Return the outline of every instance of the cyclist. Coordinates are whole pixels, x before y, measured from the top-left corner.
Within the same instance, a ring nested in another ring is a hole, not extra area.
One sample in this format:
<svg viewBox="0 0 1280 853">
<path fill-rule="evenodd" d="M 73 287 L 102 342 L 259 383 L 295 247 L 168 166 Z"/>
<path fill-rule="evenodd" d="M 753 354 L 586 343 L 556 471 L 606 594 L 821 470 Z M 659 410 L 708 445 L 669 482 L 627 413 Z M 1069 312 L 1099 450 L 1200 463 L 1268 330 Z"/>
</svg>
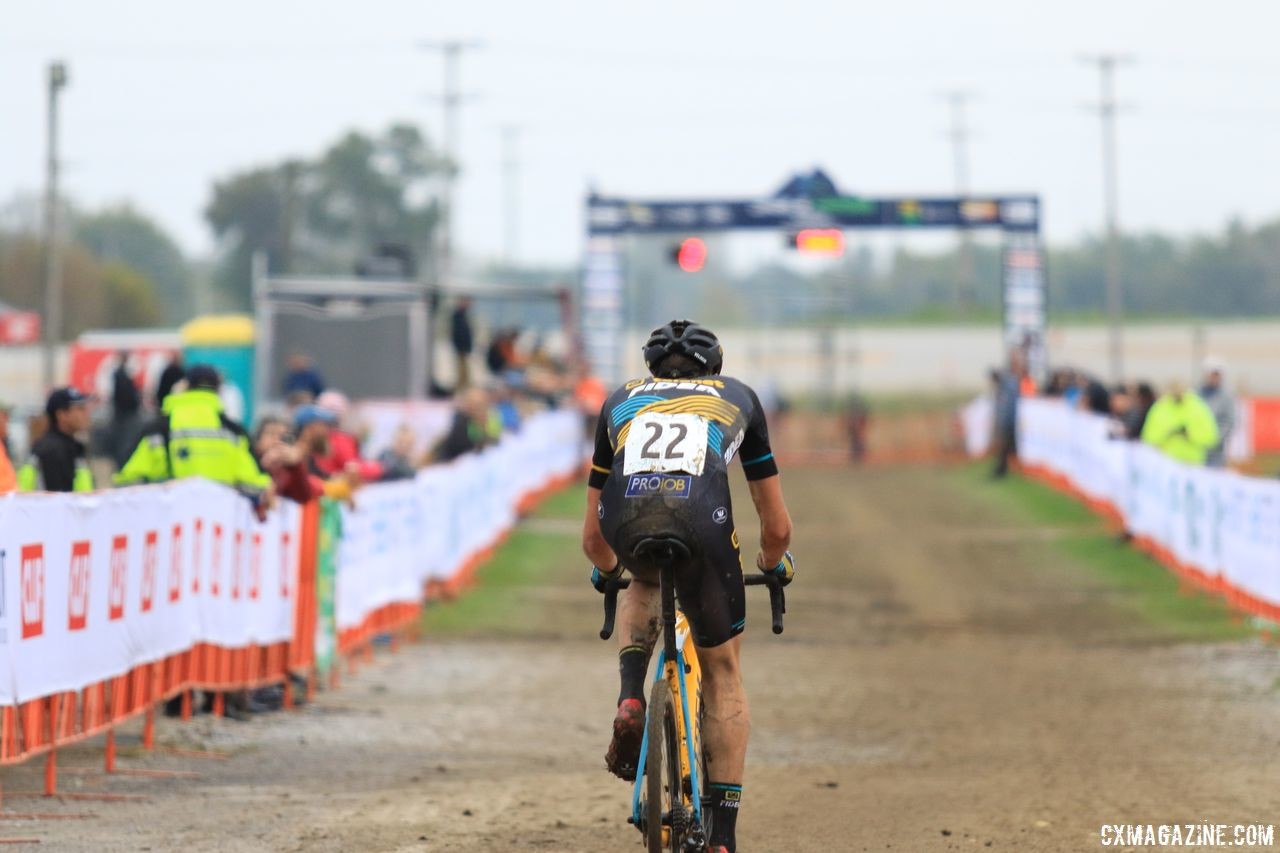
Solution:
<svg viewBox="0 0 1280 853">
<path fill-rule="evenodd" d="M 762 527 L 756 567 L 788 584 L 794 576 L 794 561 L 789 551 L 791 522 L 783 497 L 762 407 L 751 387 L 720 374 L 724 353 L 715 334 L 694 322 L 679 319 L 654 330 L 643 352 L 651 376 L 626 383 L 604 402 L 597 428 L 583 536 L 584 553 L 593 561 L 592 582 L 600 592 L 626 568 L 634 578 L 619 602 L 619 664 L 621 688 L 606 765 L 618 777 L 634 781 L 644 726 L 644 691 L 649 660 L 661 627 L 657 568 L 634 554 L 634 546 L 648 537 L 678 537 L 688 548 L 692 558 L 674 569 L 677 598 L 689 621 L 703 674 L 704 744 L 712 808 L 711 851 L 733 853 L 750 719 L 739 665 L 740 637 L 746 621 L 740 545 L 733 521 L 727 470 L 734 457 L 739 455 Z"/>
</svg>

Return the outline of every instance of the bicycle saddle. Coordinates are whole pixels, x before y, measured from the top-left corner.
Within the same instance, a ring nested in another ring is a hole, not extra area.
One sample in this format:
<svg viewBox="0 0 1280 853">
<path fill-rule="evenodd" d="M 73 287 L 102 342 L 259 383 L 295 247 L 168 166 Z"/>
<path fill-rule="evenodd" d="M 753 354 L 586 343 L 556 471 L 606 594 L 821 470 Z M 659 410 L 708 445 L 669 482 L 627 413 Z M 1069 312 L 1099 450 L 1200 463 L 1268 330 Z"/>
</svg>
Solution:
<svg viewBox="0 0 1280 853">
<path fill-rule="evenodd" d="M 688 546 L 679 538 L 667 536 L 668 537 L 647 537 L 639 540 L 632 548 L 632 556 L 643 561 L 650 561 L 656 564 L 675 564 L 690 558 L 691 552 Z"/>
</svg>

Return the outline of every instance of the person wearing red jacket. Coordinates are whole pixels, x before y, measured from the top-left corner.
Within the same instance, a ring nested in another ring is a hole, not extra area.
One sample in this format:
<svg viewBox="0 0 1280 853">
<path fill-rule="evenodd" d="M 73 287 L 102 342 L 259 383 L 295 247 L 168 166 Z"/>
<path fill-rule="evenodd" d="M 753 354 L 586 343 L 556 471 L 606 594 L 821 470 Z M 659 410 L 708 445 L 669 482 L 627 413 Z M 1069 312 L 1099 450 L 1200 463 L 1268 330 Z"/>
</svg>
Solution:
<svg viewBox="0 0 1280 853">
<path fill-rule="evenodd" d="M 337 423 L 330 428 L 328 437 L 329 453 L 315 460 L 316 465 L 327 476 L 344 474 L 358 478 L 362 482 L 374 482 L 382 479 L 382 466 L 376 461 L 364 459 L 360 456 L 359 443 L 353 434 L 343 429 L 350 407 L 347 397 L 339 391 L 326 391 L 317 399 L 316 406 L 333 414 Z"/>
<path fill-rule="evenodd" d="M 254 451 L 262 468 L 271 476 L 279 495 L 299 503 L 305 503 L 324 495 L 324 480 L 309 473 L 306 454 L 300 446 L 290 441 L 288 424 L 283 418 L 268 416 L 260 422 L 254 437 Z"/>
</svg>

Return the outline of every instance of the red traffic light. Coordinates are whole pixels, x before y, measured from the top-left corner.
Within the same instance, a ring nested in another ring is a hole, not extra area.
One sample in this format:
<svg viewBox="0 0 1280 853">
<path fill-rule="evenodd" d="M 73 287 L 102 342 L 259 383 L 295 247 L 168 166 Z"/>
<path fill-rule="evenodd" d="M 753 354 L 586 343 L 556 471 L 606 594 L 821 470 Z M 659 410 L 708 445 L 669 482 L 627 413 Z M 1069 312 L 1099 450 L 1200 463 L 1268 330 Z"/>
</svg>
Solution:
<svg viewBox="0 0 1280 853">
<path fill-rule="evenodd" d="M 684 240 L 673 250 L 673 259 L 682 271 L 693 273 L 701 271 L 705 264 L 707 256 L 707 248 L 705 243 L 701 238 L 692 237 Z"/>
<path fill-rule="evenodd" d="M 839 257 L 843 255 L 845 245 L 843 232 L 839 229 L 815 229 L 803 229 L 795 233 L 792 244 L 799 251 L 806 254 L 834 257 Z"/>
</svg>

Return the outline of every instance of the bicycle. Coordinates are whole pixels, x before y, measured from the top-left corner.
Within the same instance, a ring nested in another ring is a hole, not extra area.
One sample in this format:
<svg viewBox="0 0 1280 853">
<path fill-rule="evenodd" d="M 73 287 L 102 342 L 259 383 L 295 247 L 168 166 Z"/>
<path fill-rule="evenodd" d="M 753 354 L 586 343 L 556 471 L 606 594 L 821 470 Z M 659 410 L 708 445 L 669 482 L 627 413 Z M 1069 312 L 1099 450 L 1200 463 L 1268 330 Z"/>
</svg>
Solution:
<svg viewBox="0 0 1280 853">
<path fill-rule="evenodd" d="M 691 556 L 686 545 L 677 538 L 644 538 L 634 549 L 637 556 L 646 556 L 659 566 L 663 642 L 648 705 L 629 822 L 643 834 L 649 853 L 693 853 L 705 850 L 711 831 L 709 801 L 702 793 L 707 769 L 702 749 L 701 673 L 693 640 L 685 615 L 677 609 L 673 578 L 675 565 Z M 745 585 L 769 587 L 773 633 L 782 634 L 785 594 L 781 582 L 773 575 L 755 574 L 744 577 Z M 629 578 L 607 583 L 605 590 L 605 622 L 598 636 L 604 641 L 613 635 L 618 591 L 630 586 Z"/>
</svg>

